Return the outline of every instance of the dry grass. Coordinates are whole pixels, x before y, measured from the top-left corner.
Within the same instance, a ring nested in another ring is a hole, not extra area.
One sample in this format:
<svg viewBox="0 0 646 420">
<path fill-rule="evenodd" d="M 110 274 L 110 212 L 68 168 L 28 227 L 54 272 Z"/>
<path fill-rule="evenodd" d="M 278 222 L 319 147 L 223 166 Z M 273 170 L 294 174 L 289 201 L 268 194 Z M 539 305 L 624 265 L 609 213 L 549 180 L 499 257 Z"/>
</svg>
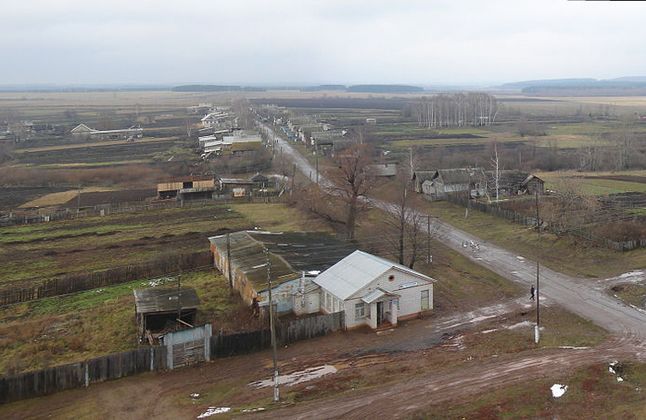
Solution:
<svg viewBox="0 0 646 420">
<path fill-rule="evenodd" d="M 73 190 L 47 194 L 23 204 L 18 208 L 25 208 L 42 207 L 55 206 L 64 204 L 78 196 L 79 190 Z M 92 187 L 88 188 L 83 188 L 80 193 L 112 191 L 112 188 L 101 187 Z"/>
</svg>

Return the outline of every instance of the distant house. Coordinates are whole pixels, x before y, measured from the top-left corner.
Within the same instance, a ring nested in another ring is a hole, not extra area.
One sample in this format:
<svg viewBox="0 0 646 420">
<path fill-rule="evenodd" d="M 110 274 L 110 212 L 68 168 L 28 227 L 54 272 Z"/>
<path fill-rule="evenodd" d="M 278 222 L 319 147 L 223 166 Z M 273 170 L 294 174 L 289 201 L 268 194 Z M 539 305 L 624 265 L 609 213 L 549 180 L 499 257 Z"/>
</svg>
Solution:
<svg viewBox="0 0 646 420">
<path fill-rule="evenodd" d="M 127 129 L 107 130 L 99 130 L 93 129 L 84 124 L 80 124 L 70 131 L 74 138 L 90 139 L 88 138 L 108 139 L 112 140 L 119 139 L 131 139 L 143 137 L 143 129 L 140 127 L 131 127 Z"/>
<path fill-rule="evenodd" d="M 366 121 L 366 125 L 376 125 L 377 122 L 376 118 L 366 118 L 365 123 Z"/>
<path fill-rule="evenodd" d="M 201 178 L 187 177 L 185 178 L 177 178 L 169 182 L 158 183 L 157 188 L 158 198 L 163 199 L 175 198 L 178 200 L 205 199 L 211 199 L 216 189 L 214 178 Z"/>
<path fill-rule="evenodd" d="M 425 196 L 432 200 L 441 200 L 446 199 L 448 195 L 457 194 L 467 194 L 469 197 L 474 198 L 485 196 L 487 192 L 487 178 L 482 168 L 457 168 L 453 169 L 443 169 L 437 170 L 430 180 L 426 180 L 422 185 L 422 190 Z"/>
<path fill-rule="evenodd" d="M 218 178 L 218 187 L 217 194 L 221 196 L 231 196 L 234 198 L 238 198 L 247 197 L 251 196 L 252 191 L 255 184 L 252 180 L 232 178 Z"/>
<path fill-rule="evenodd" d="M 429 180 L 435 175 L 437 171 L 433 170 L 415 170 L 412 177 L 414 190 L 418 193 L 423 193 L 422 185 L 425 181 Z"/>
<path fill-rule="evenodd" d="M 211 156 L 238 155 L 243 153 L 257 151 L 262 148 L 262 138 L 256 133 L 239 133 L 235 135 L 225 135 L 220 138 L 218 135 L 214 135 L 201 137 L 198 140 L 203 151 L 202 157 L 206 159 Z"/>
<path fill-rule="evenodd" d="M 362 251 L 357 250 L 344 258 L 312 279 L 312 284 L 305 287 L 295 295 L 294 308 L 316 312 L 320 311 L 325 313 L 344 312 L 346 328 L 351 328 L 366 325 L 374 329 L 381 327 L 385 324 L 395 326 L 399 320 L 412 318 L 433 309 L 433 279 L 407 267 Z"/>
<path fill-rule="evenodd" d="M 527 194 L 533 195 L 537 192 L 542 195 L 544 192 L 544 181 L 537 176 L 526 172 L 511 170 L 499 171 L 498 190 L 499 197 L 508 197 Z M 496 194 L 495 172 L 488 172 L 488 190 L 490 197 L 494 198 Z"/>
<path fill-rule="evenodd" d="M 201 123 L 203 128 L 209 128 L 221 126 L 224 121 L 234 118 L 228 113 L 223 111 L 217 111 L 215 112 L 211 112 L 206 115 L 201 119 Z"/>
<path fill-rule="evenodd" d="M 379 164 L 373 164 L 368 166 L 368 171 L 371 175 L 375 177 L 394 178 L 397 174 L 397 163 L 381 163 Z"/>
<path fill-rule="evenodd" d="M 277 233 L 257 231 L 241 231 L 230 234 L 227 241 L 227 235 L 209 237 L 211 254 L 213 254 L 215 267 L 228 277 L 230 267 L 233 288 L 238 291 L 245 302 L 250 305 L 255 297 L 263 306 L 268 303 L 267 260 L 271 265 L 269 272 L 272 280 L 272 297 L 276 303 L 278 312 L 283 314 L 294 311 L 294 294 L 301 290 L 310 288 L 311 278 L 328 268 L 354 251 L 352 246 L 340 241 L 328 233 L 316 232 L 283 232 Z"/>
</svg>

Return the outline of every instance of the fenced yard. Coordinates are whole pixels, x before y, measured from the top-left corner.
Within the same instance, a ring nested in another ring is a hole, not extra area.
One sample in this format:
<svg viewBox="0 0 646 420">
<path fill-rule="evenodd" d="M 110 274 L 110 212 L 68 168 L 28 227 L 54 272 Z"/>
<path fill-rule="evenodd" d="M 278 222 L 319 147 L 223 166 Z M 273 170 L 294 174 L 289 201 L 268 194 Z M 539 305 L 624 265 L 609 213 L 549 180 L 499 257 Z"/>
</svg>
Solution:
<svg viewBox="0 0 646 420">
<path fill-rule="evenodd" d="M 163 346 L 152 346 L 103 356 L 80 362 L 9 376 L 0 377 L 0 403 L 4 403 L 53 393 L 69 389 L 86 387 L 91 384 L 146 372 L 162 371 L 168 369 L 167 356 L 167 348 Z M 332 332 L 345 329 L 344 314 L 340 312 L 331 314 L 320 315 L 284 322 L 277 322 L 277 342 L 281 345 L 325 335 Z M 256 331 L 230 334 L 218 334 L 211 337 L 210 348 L 210 358 L 221 358 L 259 351 L 269 348 L 271 344 L 269 329 Z"/>
</svg>

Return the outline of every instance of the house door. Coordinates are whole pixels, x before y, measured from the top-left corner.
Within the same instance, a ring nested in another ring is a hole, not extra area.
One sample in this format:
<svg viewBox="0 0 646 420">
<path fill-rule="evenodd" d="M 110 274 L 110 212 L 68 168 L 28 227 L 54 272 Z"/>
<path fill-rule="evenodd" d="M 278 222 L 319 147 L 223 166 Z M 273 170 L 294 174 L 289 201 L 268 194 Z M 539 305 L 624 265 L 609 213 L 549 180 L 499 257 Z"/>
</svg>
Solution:
<svg viewBox="0 0 646 420">
<path fill-rule="evenodd" d="M 384 315 L 382 314 L 384 313 L 383 302 L 377 302 L 377 325 L 381 325 L 383 322 Z"/>
</svg>

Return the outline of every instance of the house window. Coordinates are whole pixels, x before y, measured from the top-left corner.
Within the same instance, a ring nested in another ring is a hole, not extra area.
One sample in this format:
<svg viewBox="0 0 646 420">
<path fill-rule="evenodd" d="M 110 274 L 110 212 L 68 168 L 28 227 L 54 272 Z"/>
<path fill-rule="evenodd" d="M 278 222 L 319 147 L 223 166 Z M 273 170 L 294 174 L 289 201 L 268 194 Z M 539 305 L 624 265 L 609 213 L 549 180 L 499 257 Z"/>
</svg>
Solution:
<svg viewBox="0 0 646 420">
<path fill-rule="evenodd" d="M 429 308 L 429 290 L 422 290 L 421 293 L 421 309 L 422 311 L 430 309 Z"/>
<path fill-rule="evenodd" d="M 355 304 L 355 319 L 360 319 L 365 317 L 365 306 L 363 302 Z"/>
</svg>

